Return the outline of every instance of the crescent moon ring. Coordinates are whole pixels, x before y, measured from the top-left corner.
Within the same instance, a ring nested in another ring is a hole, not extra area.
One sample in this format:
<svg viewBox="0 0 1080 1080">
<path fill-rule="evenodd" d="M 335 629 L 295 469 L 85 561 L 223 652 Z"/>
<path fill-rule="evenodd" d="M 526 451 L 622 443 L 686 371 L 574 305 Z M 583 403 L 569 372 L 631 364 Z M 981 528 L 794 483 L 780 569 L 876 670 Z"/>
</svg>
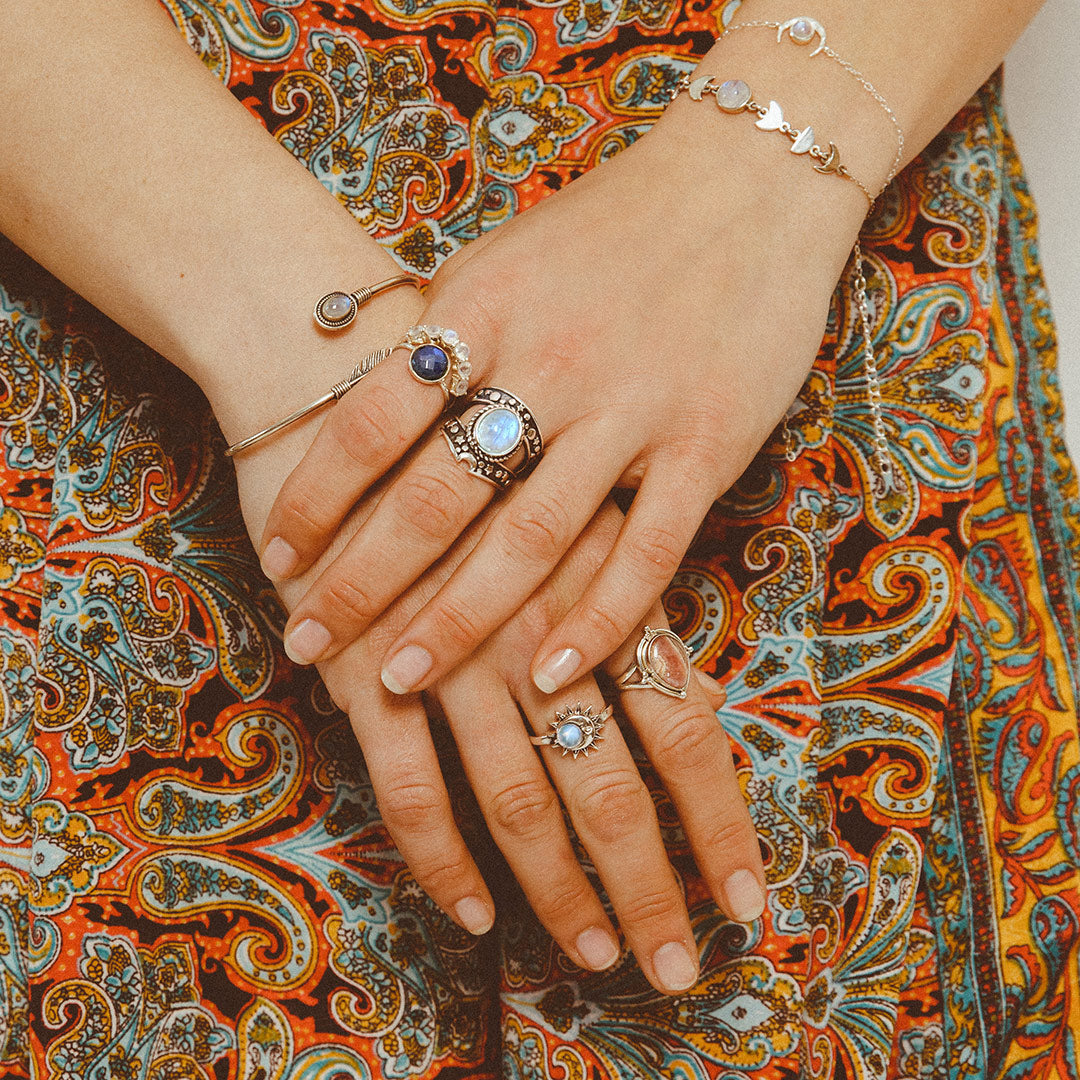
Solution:
<svg viewBox="0 0 1080 1080">
<path fill-rule="evenodd" d="M 696 79 L 691 82 L 688 89 L 689 96 L 693 100 L 700 101 L 706 86 L 711 80 L 713 76 L 704 76 Z"/>
<path fill-rule="evenodd" d="M 782 39 L 783 33 L 789 30 L 796 23 L 802 21 L 809 23 L 815 34 L 820 35 L 821 40 L 819 45 L 810 54 L 811 59 L 825 48 L 826 40 L 826 32 L 822 24 L 815 20 L 806 16 L 802 16 L 791 19 L 779 25 L 778 29 L 777 38 L 778 44 Z"/>
</svg>

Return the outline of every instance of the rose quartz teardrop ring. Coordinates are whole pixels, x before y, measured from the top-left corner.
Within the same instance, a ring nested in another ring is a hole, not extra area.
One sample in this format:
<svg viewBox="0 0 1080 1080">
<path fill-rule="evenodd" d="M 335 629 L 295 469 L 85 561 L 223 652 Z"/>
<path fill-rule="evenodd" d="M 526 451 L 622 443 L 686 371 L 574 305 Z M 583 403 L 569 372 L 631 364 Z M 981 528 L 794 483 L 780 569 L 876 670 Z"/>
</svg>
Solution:
<svg viewBox="0 0 1080 1080">
<path fill-rule="evenodd" d="M 616 681 L 620 690 L 643 689 L 655 689 L 667 695 L 682 699 L 686 697 L 691 674 L 690 651 L 678 635 L 668 629 L 653 629 L 646 626 L 636 651 L 636 662 Z"/>
</svg>

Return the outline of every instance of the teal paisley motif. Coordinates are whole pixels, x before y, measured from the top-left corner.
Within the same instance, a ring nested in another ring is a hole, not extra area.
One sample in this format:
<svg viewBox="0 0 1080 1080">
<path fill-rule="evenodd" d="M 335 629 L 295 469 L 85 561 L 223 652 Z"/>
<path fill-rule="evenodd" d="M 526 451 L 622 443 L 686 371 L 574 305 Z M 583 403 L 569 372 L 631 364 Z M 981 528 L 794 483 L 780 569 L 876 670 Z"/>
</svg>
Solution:
<svg viewBox="0 0 1080 1080">
<path fill-rule="evenodd" d="M 122 937 L 102 934 L 83 937 L 79 967 L 81 977 L 54 984 L 44 996 L 43 1017 L 47 1025 L 64 1033 L 53 1041 L 47 1055 L 51 1077 L 64 1078 L 105 1076 L 137 1080 L 159 1080 L 164 1077 L 200 1077 L 208 1074 L 203 1069 L 224 1058 L 234 1045 L 230 1031 L 218 1023 L 212 1012 L 199 1003 L 196 980 L 198 969 L 185 945 L 166 944 L 155 949 L 135 947 Z"/>
<path fill-rule="evenodd" d="M 232 72 L 232 50 L 247 59 L 265 63 L 281 60 L 292 52 L 298 40 L 298 27 L 295 19 L 283 9 L 299 7 L 305 0 L 274 0 L 273 5 L 259 4 L 265 10 L 260 14 L 251 0 L 161 0 L 194 50 L 221 81 L 228 82 Z"/>
<path fill-rule="evenodd" d="M 30 894 L 35 912 L 50 914 L 66 910 L 74 898 L 92 892 L 100 876 L 116 864 L 127 852 L 125 846 L 113 836 L 96 828 L 92 819 L 81 813 L 69 812 L 64 805 L 54 799 L 41 799 L 35 803 L 31 811 L 32 838 L 30 852 Z"/>
<path fill-rule="evenodd" d="M 875 313 L 873 335 L 882 395 L 882 412 L 892 470 L 884 479 L 874 460 L 874 428 L 867 402 L 861 331 L 845 277 L 842 281 L 840 310 L 844 313 L 839 336 L 834 427 L 836 438 L 847 448 L 861 478 L 868 522 L 890 540 L 906 533 L 919 514 L 921 486 L 940 492 L 962 490 L 971 484 L 976 460 L 975 438 L 982 421 L 982 399 L 986 384 L 986 339 L 969 328 L 972 302 L 962 288 L 942 283 L 914 289 L 900 298 L 891 273 L 881 260 L 871 257 L 873 271 L 868 280 L 868 298 Z"/>
<path fill-rule="evenodd" d="M 433 100 L 425 58 L 417 48 L 401 44 L 384 50 L 360 47 L 351 37 L 323 32 L 310 33 L 304 69 L 283 74 L 274 89 L 274 110 L 290 118 L 274 134 L 281 141 L 368 230 L 400 228 L 410 207 L 422 215 L 430 213 L 446 195 L 446 183 L 441 164 L 466 142 L 466 132 Z"/>
</svg>

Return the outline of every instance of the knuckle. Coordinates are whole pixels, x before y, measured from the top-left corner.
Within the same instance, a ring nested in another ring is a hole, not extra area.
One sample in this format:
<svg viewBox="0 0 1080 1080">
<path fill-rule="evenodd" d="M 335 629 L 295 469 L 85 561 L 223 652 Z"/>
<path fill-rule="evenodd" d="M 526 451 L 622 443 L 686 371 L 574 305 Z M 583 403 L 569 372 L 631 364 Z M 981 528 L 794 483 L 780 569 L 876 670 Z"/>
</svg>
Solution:
<svg viewBox="0 0 1080 1080">
<path fill-rule="evenodd" d="M 464 519 L 464 503 L 459 493 L 447 479 L 433 473 L 415 473 L 403 476 L 399 482 L 401 489 L 397 504 L 399 515 L 407 526 L 433 540 L 440 541 L 454 539 L 460 530 Z"/>
<path fill-rule="evenodd" d="M 311 542 L 319 538 L 332 524 L 326 520 L 326 501 L 317 497 L 314 486 L 299 484 L 285 494 L 277 509 L 277 520 L 269 530 L 282 535 L 289 539 Z"/>
<path fill-rule="evenodd" d="M 633 627 L 622 623 L 619 619 L 595 603 L 585 604 L 581 612 L 581 617 L 593 642 L 598 645 L 611 646 L 612 648 L 626 639 Z"/>
<path fill-rule="evenodd" d="M 631 897 L 620 906 L 619 916 L 620 922 L 624 925 L 634 924 L 639 926 L 651 923 L 669 923 L 682 917 L 683 901 L 672 879 L 671 887 L 664 889 L 653 889 Z"/>
<path fill-rule="evenodd" d="M 443 896 L 461 891 L 463 886 L 467 887 L 473 880 L 470 865 L 465 858 L 451 859 L 444 854 L 444 858 L 429 865 L 413 863 L 409 866 L 415 879 L 428 894 L 434 897 Z"/>
<path fill-rule="evenodd" d="M 325 583 L 321 590 L 319 606 L 331 616 L 334 622 L 353 626 L 366 623 L 376 614 L 376 607 L 372 598 L 349 577 L 342 574 L 336 574 L 333 578 Z"/>
<path fill-rule="evenodd" d="M 510 552 L 520 560 L 548 565 L 558 561 L 568 546 L 571 539 L 571 521 L 563 505 L 553 497 L 518 499 L 521 505 L 508 508 L 504 531 L 505 542 Z"/>
<path fill-rule="evenodd" d="M 372 386 L 366 393 L 347 400 L 347 408 L 334 410 L 331 431 L 340 450 L 355 463 L 368 467 L 384 462 L 391 458 L 400 438 L 398 430 L 401 407 L 399 399 L 388 387 Z"/>
<path fill-rule="evenodd" d="M 641 572 L 646 573 L 655 580 L 665 583 L 671 579 L 678 570 L 683 554 L 682 546 L 675 534 L 661 526 L 654 525 L 637 530 L 627 539 L 630 555 Z"/>
<path fill-rule="evenodd" d="M 414 832 L 427 831 L 440 824 L 442 818 L 449 816 L 449 808 L 446 804 L 444 794 L 433 784 L 420 781 L 404 781 L 391 785 L 379 794 L 378 805 L 384 822 L 391 831 Z"/>
<path fill-rule="evenodd" d="M 564 878 L 554 875 L 552 880 L 536 900 L 538 914 L 547 921 L 556 925 L 579 924 L 583 913 L 589 912 L 596 903 L 596 897 L 587 883 L 575 873 Z"/>
<path fill-rule="evenodd" d="M 557 808 L 557 799 L 553 790 L 546 780 L 539 778 L 526 778 L 503 788 L 494 795 L 489 806 L 489 818 L 496 827 L 514 839 L 528 839 L 548 830 L 552 827 Z"/>
<path fill-rule="evenodd" d="M 727 858 L 737 858 L 740 850 L 745 849 L 749 852 L 752 858 L 756 858 L 759 852 L 757 834 L 748 812 L 741 810 L 706 831 L 700 850 L 709 853 L 722 853 Z"/>
<path fill-rule="evenodd" d="M 477 612 L 458 597 L 447 597 L 440 601 L 432 614 L 432 624 L 437 640 L 447 641 L 458 648 L 470 649 L 484 637 L 481 620 Z"/>
<path fill-rule="evenodd" d="M 685 704 L 671 710 L 663 719 L 661 728 L 656 737 L 652 757 L 658 769 L 663 773 L 671 771 L 697 772 L 720 764 L 723 759 L 719 751 L 720 730 L 715 717 L 703 714 L 695 704 Z"/>
<path fill-rule="evenodd" d="M 615 843 L 625 838 L 639 828 L 651 812 L 652 804 L 646 788 L 638 774 L 622 770 L 593 777 L 582 785 L 577 794 L 573 818 L 578 827 L 602 843 Z"/>
</svg>

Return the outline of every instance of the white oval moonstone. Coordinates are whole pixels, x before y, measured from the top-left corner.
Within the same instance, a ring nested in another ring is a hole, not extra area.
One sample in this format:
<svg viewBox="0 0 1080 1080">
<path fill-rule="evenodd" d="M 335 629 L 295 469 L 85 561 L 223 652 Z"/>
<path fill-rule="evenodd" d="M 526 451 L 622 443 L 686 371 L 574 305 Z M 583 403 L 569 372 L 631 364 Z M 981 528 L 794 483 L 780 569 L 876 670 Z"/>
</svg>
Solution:
<svg viewBox="0 0 1080 1080">
<path fill-rule="evenodd" d="M 751 91 L 747 83 L 741 80 L 727 80 L 718 87 L 715 94 L 718 106 L 725 112 L 738 112 L 745 108 L 751 97 Z"/>
<path fill-rule="evenodd" d="M 803 18 L 797 20 L 792 24 L 790 32 L 793 39 L 800 44 L 807 44 L 814 38 L 814 29 L 809 20 Z"/>
<path fill-rule="evenodd" d="M 513 410 L 503 407 L 498 407 L 487 412 L 478 419 L 473 428 L 473 436 L 480 449 L 492 457 L 502 457 L 512 452 L 518 445 L 522 436 L 522 425 L 520 419 Z"/>
</svg>

